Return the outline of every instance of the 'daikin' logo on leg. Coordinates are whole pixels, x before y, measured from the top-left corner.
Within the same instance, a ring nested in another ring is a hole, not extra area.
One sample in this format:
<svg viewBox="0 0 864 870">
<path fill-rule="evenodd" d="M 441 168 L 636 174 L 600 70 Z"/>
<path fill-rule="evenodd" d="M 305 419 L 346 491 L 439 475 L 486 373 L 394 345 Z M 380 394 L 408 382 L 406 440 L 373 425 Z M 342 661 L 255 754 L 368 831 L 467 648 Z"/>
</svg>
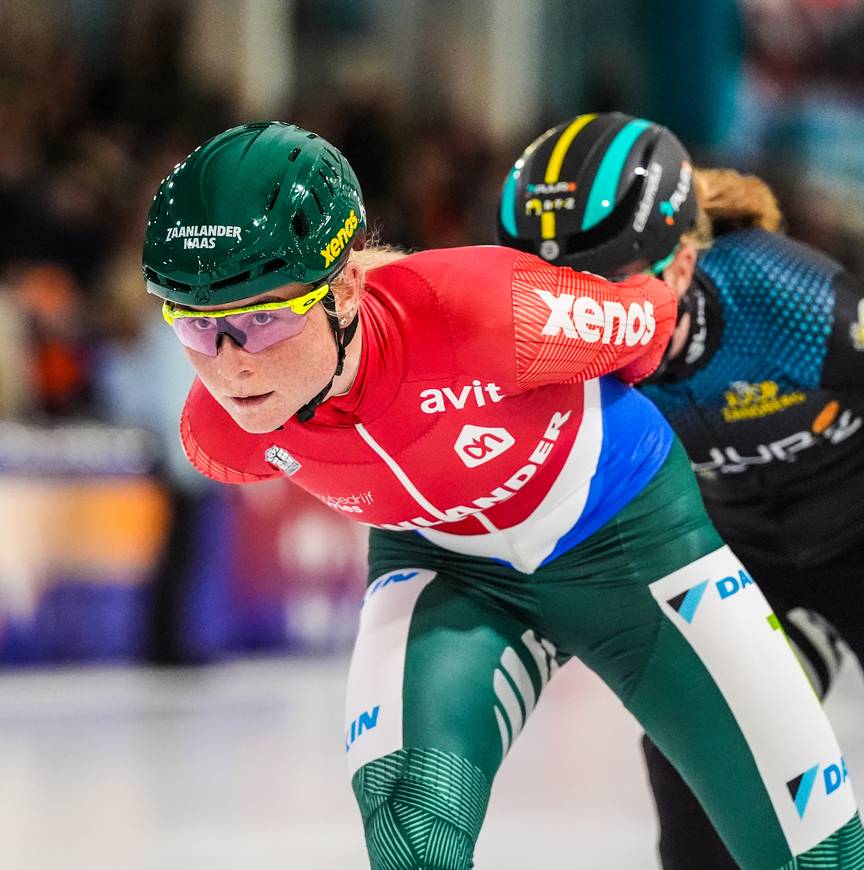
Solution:
<svg viewBox="0 0 864 870">
<path fill-rule="evenodd" d="M 787 787 L 798 812 L 799 817 L 803 818 L 805 812 L 816 780 L 819 764 L 817 764 L 786 783 Z"/>
<path fill-rule="evenodd" d="M 708 584 L 709 580 L 706 579 L 700 583 L 666 601 L 668 605 L 674 609 L 688 624 L 692 622 L 698 607 L 701 601 Z"/>
</svg>

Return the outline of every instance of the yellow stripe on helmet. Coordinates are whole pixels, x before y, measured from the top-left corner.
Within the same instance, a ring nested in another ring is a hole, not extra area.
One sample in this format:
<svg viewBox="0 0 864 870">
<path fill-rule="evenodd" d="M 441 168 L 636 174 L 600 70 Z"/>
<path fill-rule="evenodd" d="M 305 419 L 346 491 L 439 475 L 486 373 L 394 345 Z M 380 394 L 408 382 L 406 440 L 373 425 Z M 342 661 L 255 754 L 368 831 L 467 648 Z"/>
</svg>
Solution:
<svg viewBox="0 0 864 870">
<path fill-rule="evenodd" d="M 596 113 L 579 115 L 562 133 L 553 149 L 548 162 L 545 175 L 545 183 L 549 184 L 558 182 L 564 159 L 573 141 L 585 126 L 597 117 Z M 541 218 L 541 234 L 544 239 L 553 239 L 556 233 L 554 212 L 544 212 Z"/>
</svg>

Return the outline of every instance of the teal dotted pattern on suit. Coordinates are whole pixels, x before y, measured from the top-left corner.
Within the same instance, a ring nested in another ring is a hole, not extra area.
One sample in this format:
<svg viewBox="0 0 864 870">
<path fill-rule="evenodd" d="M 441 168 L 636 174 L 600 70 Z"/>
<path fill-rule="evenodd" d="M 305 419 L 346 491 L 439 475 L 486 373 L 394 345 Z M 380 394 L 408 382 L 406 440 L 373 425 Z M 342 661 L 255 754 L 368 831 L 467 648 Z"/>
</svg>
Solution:
<svg viewBox="0 0 864 870">
<path fill-rule="evenodd" d="M 834 261 L 811 248 L 774 233 L 751 229 L 722 235 L 698 260 L 698 269 L 716 288 L 722 309 L 724 325 L 720 347 L 705 367 L 683 382 L 663 386 L 647 385 L 642 390 L 673 422 L 683 423 L 682 416 L 696 404 L 707 408 L 723 403 L 723 394 L 733 381 L 759 382 L 768 379 L 776 381 L 782 390 L 818 388 L 833 321 L 834 297 L 832 278 L 842 268 Z"/>
</svg>

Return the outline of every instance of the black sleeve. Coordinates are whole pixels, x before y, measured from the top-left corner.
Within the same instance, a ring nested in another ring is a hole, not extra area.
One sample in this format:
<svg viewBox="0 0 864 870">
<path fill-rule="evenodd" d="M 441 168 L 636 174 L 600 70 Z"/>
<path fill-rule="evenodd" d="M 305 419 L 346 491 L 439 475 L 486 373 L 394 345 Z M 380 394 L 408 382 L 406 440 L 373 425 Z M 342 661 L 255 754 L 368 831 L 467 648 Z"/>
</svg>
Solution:
<svg viewBox="0 0 864 870">
<path fill-rule="evenodd" d="M 835 298 L 833 324 L 828 340 L 825 359 L 823 363 L 820 386 L 829 389 L 864 388 L 864 286 L 849 273 L 841 271 L 836 274 L 831 283 Z"/>
</svg>

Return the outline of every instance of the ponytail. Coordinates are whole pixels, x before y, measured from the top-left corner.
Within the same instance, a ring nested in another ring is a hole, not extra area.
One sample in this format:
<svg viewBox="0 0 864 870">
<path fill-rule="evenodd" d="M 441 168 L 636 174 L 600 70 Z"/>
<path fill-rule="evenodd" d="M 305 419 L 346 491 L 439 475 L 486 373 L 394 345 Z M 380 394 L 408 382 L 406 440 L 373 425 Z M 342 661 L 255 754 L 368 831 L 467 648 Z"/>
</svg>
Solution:
<svg viewBox="0 0 864 870">
<path fill-rule="evenodd" d="M 766 182 L 753 175 L 743 175 L 732 169 L 695 169 L 694 180 L 699 211 L 698 225 L 685 236 L 684 240 L 701 249 L 709 247 L 713 236 L 743 228 L 757 228 L 772 232 L 782 231 L 783 217 L 774 193 Z"/>
</svg>

